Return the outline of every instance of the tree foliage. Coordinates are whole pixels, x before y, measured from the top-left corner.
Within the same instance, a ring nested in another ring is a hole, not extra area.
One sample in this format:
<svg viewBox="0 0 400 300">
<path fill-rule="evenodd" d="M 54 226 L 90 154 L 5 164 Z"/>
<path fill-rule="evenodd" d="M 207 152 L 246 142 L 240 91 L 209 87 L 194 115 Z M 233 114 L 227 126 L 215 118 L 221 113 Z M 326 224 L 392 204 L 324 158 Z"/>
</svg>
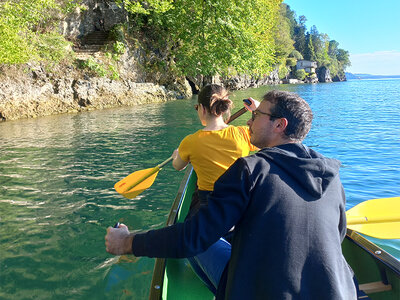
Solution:
<svg viewBox="0 0 400 300">
<path fill-rule="evenodd" d="M 295 58 L 297 60 L 301 60 L 303 59 L 303 55 L 298 51 L 297 50 L 293 50 L 289 55 L 288 57 L 291 58 Z"/>
<path fill-rule="evenodd" d="M 65 40 L 56 30 L 60 16 L 68 12 L 74 5 L 71 0 L 9 0 L 0 3 L 0 64 L 18 64 L 30 61 L 38 61 L 42 60 L 53 61 L 58 61 L 65 57 L 67 52 L 66 48 L 68 44 Z"/>
<path fill-rule="evenodd" d="M 348 52 L 339 48 L 339 42 L 329 39 L 329 35 L 318 32 L 317 27 L 313 25 L 308 31 L 305 24 L 307 20 L 305 16 L 297 17 L 295 12 L 280 0 L 250 0 L 246 1 L 230 0 L 114 0 L 128 11 L 130 32 L 142 37 L 150 57 L 150 65 L 163 72 L 173 72 L 180 75 L 198 76 L 246 74 L 256 76 L 263 76 L 277 66 L 282 74 L 294 67 L 294 61 L 302 58 L 316 61 L 319 67 L 324 66 L 329 67 L 333 75 L 343 71 L 350 63 Z M 67 42 L 57 31 L 61 19 L 78 5 L 81 0 L 2 0 L 0 4 L 0 64 L 15 64 L 43 60 L 57 62 L 63 59 L 67 54 Z"/>
<path fill-rule="evenodd" d="M 294 42 L 292 38 L 293 30 L 291 21 L 287 17 L 287 5 L 282 4 L 279 11 L 278 18 L 274 31 L 275 48 L 275 52 L 277 59 L 289 57 L 288 56 L 294 49 L 294 45 L 293 47 Z"/>
<path fill-rule="evenodd" d="M 270 71 L 275 63 L 275 50 L 274 31 L 279 12 L 281 0 L 258 0 L 244 1 L 222 0 L 176 0 L 170 3 L 170 7 L 162 12 L 149 9 L 142 13 L 145 17 L 139 19 L 138 16 L 141 12 L 135 9 L 129 9 L 132 19 L 144 28 L 150 29 L 163 39 L 159 42 L 160 47 L 164 48 L 168 54 L 168 61 L 173 64 L 178 72 L 189 76 L 218 74 L 225 75 L 239 73 L 257 75 L 261 75 Z M 129 7 L 126 0 L 123 0 L 125 7 Z"/>
<path fill-rule="evenodd" d="M 124 6 L 126 10 L 133 14 L 140 14 L 149 15 L 153 13 L 162 13 L 167 11 L 173 8 L 173 0 L 148 0 L 144 1 L 132 0 L 115 0 L 116 3 Z"/>
<path fill-rule="evenodd" d="M 304 80 L 306 76 L 306 73 L 304 69 L 300 69 L 295 71 L 295 75 L 296 79 L 300 80 Z"/>
</svg>

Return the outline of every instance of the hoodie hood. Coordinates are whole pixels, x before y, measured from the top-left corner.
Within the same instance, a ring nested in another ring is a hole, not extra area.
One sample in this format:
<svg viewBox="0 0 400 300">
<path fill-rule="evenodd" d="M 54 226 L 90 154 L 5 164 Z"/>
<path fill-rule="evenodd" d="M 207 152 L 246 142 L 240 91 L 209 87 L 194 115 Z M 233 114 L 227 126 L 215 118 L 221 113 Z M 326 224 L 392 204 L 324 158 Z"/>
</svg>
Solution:
<svg viewBox="0 0 400 300">
<path fill-rule="evenodd" d="M 327 158 L 300 143 L 293 143 L 291 144 L 286 144 L 271 148 L 266 148 L 259 151 L 258 154 L 264 156 L 282 169 L 309 192 L 313 197 L 321 197 L 335 177 L 338 176 L 341 163 L 335 159 Z"/>
</svg>

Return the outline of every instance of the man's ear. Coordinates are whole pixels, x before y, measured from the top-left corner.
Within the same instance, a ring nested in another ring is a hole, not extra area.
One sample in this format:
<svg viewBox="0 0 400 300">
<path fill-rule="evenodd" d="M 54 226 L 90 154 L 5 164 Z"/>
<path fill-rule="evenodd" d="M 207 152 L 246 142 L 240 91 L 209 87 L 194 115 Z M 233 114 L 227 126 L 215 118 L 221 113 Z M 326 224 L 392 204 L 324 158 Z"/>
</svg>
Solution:
<svg viewBox="0 0 400 300">
<path fill-rule="evenodd" d="M 274 121 L 277 123 L 275 123 L 275 127 L 278 131 L 283 133 L 284 132 L 288 125 L 288 120 L 285 118 L 280 118 Z"/>
</svg>

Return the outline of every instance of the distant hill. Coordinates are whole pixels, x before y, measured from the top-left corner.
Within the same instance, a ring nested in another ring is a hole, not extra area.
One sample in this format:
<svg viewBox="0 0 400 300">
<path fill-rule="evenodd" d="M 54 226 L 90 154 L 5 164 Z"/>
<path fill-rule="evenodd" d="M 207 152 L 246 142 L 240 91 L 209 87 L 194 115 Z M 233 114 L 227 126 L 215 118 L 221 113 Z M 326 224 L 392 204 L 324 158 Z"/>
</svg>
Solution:
<svg viewBox="0 0 400 300">
<path fill-rule="evenodd" d="M 378 75 L 366 74 L 354 73 L 350 73 L 346 72 L 345 74 L 347 79 L 380 79 L 389 78 L 387 79 L 394 78 L 399 78 L 400 80 L 400 75 Z"/>
</svg>

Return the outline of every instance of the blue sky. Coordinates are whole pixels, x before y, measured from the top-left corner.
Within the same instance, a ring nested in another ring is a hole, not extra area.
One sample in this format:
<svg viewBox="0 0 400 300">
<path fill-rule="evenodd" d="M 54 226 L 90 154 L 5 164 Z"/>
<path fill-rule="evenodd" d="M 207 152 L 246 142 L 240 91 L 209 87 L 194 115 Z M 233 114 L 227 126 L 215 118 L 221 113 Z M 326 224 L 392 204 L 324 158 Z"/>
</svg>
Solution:
<svg viewBox="0 0 400 300">
<path fill-rule="evenodd" d="M 364 73 L 380 75 L 400 75 L 400 0 L 338 0 L 334 1 L 316 0 L 284 0 L 296 13 L 297 17 L 301 15 L 306 16 L 307 20 L 306 24 L 308 31 L 314 24 L 320 33 L 326 33 L 330 38 L 339 42 L 339 47 L 345 50 L 349 51 L 352 65 L 345 70 L 354 73 Z"/>
</svg>

